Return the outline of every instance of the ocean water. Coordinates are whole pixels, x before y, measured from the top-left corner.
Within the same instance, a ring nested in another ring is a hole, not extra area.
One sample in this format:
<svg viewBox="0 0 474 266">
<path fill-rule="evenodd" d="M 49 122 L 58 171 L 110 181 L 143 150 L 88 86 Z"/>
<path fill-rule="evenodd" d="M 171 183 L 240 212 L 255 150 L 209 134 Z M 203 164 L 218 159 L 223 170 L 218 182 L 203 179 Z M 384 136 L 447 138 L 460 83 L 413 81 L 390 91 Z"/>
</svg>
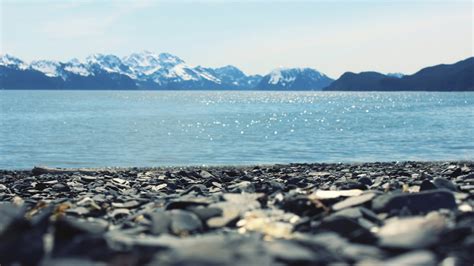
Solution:
<svg viewBox="0 0 474 266">
<path fill-rule="evenodd" d="M 400 92 L 284 92 L 149 91 L 5 91 L 0 91 L 0 169 L 24 169 L 39 165 L 59 167 L 146 166 L 256 164 L 302 162 L 345 162 L 431 160 L 474 160 L 474 93 Z"/>
</svg>

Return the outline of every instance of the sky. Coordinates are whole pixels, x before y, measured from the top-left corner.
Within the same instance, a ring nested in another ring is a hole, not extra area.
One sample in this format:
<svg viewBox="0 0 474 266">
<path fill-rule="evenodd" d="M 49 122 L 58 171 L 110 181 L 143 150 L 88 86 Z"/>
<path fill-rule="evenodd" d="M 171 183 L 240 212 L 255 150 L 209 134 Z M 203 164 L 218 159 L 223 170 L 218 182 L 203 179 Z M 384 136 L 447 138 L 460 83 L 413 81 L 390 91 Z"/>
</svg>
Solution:
<svg viewBox="0 0 474 266">
<path fill-rule="evenodd" d="M 234 1 L 179 1 L 119 0 L 115 1 L 71 0 L 0 0 L 0 52 L 16 56 L 26 61 L 45 59 L 67 61 L 73 58 L 83 59 L 93 53 L 115 54 L 121 57 L 138 51 L 168 52 L 178 56 L 189 64 L 216 67 L 230 64 L 238 67 L 248 74 L 265 74 L 278 67 L 312 67 L 336 79 L 346 71 L 358 72 L 370 70 L 384 73 L 397 72 L 411 74 L 424 67 L 444 63 L 452 63 L 473 56 L 473 15 L 474 9 L 472 1 L 400 1 L 387 0 L 371 1 L 272 1 L 268 0 L 252 1 L 248 0 Z"/>
</svg>

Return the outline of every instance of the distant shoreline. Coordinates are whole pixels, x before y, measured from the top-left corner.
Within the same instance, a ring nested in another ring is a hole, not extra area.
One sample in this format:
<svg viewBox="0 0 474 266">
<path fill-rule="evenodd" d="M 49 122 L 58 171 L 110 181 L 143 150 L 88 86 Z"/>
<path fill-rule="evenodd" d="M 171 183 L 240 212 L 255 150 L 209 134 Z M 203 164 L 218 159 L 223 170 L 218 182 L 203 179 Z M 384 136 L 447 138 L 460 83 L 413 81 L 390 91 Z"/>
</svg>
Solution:
<svg viewBox="0 0 474 266">
<path fill-rule="evenodd" d="M 72 167 L 57 167 L 49 165 L 38 165 L 31 168 L 5 169 L 0 168 L 0 172 L 7 172 L 11 171 L 24 172 L 33 172 L 37 171 L 37 173 L 46 172 L 50 171 L 51 173 L 72 172 L 90 172 L 117 171 L 128 171 L 167 170 L 190 170 L 213 169 L 219 170 L 232 169 L 243 169 L 259 167 L 282 167 L 280 168 L 304 166 L 317 167 L 327 167 L 350 166 L 360 166 L 364 167 L 371 166 L 396 165 L 410 164 L 413 163 L 426 165 L 431 164 L 435 165 L 452 163 L 453 164 L 474 164 L 474 157 L 473 159 L 463 160 L 432 160 L 422 161 L 416 160 L 398 161 L 394 161 L 344 162 L 331 162 L 285 163 L 274 163 L 252 164 L 235 164 L 237 165 L 228 164 L 218 165 L 220 164 L 200 165 L 196 164 L 182 165 L 147 166 L 140 167 L 128 166 L 124 167 L 118 166 L 88 167 L 70 168 Z"/>
</svg>

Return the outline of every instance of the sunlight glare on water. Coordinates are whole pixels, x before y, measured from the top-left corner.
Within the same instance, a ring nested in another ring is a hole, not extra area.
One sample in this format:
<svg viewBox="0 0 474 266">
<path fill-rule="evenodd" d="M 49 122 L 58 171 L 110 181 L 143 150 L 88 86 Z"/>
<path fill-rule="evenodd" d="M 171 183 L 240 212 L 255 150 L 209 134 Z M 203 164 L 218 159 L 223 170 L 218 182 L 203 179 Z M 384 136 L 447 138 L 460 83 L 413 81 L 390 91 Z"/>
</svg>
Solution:
<svg viewBox="0 0 474 266">
<path fill-rule="evenodd" d="M 244 164 L 302 162 L 336 162 L 414 160 L 447 160 L 474 159 L 474 93 L 390 92 L 311 92 L 159 91 L 0 91 L 0 168 L 29 168 L 35 165 L 45 165 L 66 167 L 133 166 Z"/>
</svg>

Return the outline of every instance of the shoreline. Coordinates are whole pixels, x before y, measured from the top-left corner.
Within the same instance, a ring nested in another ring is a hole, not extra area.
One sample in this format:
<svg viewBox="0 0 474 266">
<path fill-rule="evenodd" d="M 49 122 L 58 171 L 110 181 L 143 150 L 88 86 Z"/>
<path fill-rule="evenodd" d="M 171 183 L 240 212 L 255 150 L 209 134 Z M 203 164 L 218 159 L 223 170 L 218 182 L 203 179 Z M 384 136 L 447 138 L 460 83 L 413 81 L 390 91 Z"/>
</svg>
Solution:
<svg viewBox="0 0 474 266">
<path fill-rule="evenodd" d="M 63 169 L 69 171 L 78 170 L 95 171 L 99 172 L 104 171 L 119 171 L 136 170 L 140 171 L 151 170 L 179 170 L 190 169 L 188 170 L 197 169 L 215 169 L 234 168 L 239 169 L 259 167 L 271 167 L 275 166 L 279 167 L 300 166 L 335 166 L 346 165 L 350 166 L 355 165 L 361 165 L 368 166 L 400 164 L 410 163 L 429 164 L 444 164 L 448 163 L 457 164 L 474 164 L 474 159 L 455 159 L 451 160 L 409 160 L 397 161 L 393 160 L 383 161 L 355 161 L 333 162 L 302 162 L 280 163 L 271 163 L 239 164 L 193 164 L 171 165 L 145 166 L 109 166 L 87 167 L 58 167 L 47 165 L 38 164 L 29 168 L 0 168 L 0 172 L 30 172 L 35 168 Z"/>
<path fill-rule="evenodd" d="M 474 160 L 462 161 L 428 161 L 337 163 L 305 163 L 260 165 L 108 168 L 35 168 L 31 170 L 0 170 L 0 264 L 62 265 L 66 264 L 105 265 L 240 265 L 244 264 L 275 265 L 326 265 L 332 263 L 366 265 L 376 265 L 381 263 L 431 265 L 473 265 L 474 257 L 471 251 L 474 247 Z"/>
</svg>

